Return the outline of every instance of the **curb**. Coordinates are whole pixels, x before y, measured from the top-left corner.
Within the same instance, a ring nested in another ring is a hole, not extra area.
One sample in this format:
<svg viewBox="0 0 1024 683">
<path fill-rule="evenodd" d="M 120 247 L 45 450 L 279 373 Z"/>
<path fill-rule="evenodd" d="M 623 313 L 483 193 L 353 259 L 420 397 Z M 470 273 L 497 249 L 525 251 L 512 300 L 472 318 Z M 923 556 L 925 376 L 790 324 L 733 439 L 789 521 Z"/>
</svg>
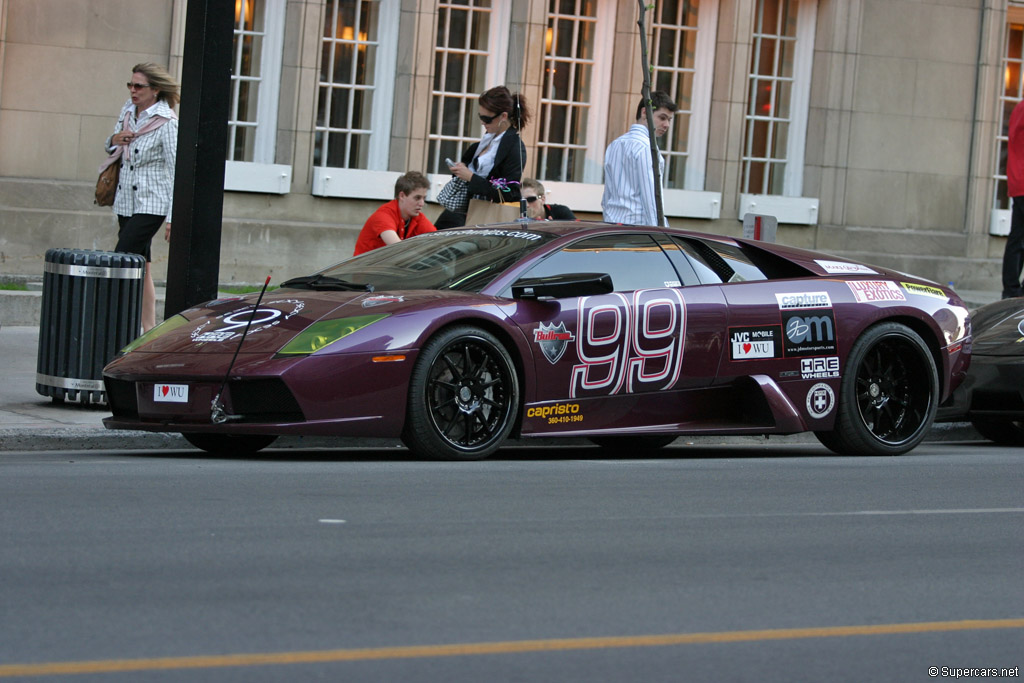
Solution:
<svg viewBox="0 0 1024 683">
<path fill-rule="evenodd" d="M 14 428 L 0 429 L 0 452 L 79 451 L 110 450 L 184 450 L 197 451 L 180 434 L 138 431 L 108 430 L 96 427 L 71 428 L 41 430 L 37 428 Z M 269 449 L 303 450 L 318 449 L 334 450 L 359 448 L 368 449 L 405 449 L 399 439 L 350 437 L 316 437 L 282 436 Z M 679 437 L 673 446 L 712 446 L 733 445 L 749 447 L 770 444 L 819 444 L 811 432 L 790 435 L 753 436 L 735 435 L 704 435 Z M 935 424 L 925 442 L 952 442 L 985 440 L 969 423 L 952 422 Z M 583 438 L 568 437 L 558 438 L 515 439 L 507 442 L 507 446 L 534 447 L 591 446 L 590 442 Z"/>
</svg>

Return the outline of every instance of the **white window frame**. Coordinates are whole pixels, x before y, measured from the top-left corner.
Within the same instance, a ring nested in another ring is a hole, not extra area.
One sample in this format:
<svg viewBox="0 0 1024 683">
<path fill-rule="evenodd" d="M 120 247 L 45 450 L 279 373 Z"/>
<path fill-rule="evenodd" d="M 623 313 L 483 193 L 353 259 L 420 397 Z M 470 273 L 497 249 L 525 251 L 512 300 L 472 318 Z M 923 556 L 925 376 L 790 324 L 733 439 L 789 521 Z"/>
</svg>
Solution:
<svg viewBox="0 0 1024 683">
<path fill-rule="evenodd" d="M 696 103 L 689 112 L 688 147 L 685 151 L 664 149 L 663 154 L 666 158 L 666 169 L 671 156 L 686 156 L 683 188 L 676 189 L 703 191 L 705 187 L 708 143 L 714 65 L 719 7 L 719 0 L 701 0 L 697 9 L 696 39 L 694 45 L 694 63 L 691 102 Z M 685 71 L 677 67 L 661 67 L 654 65 L 652 80 L 656 81 L 658 72 L 663 70 L 672 72 Z M 652 35 L 649 39 L 652 54 L 655 50 Z M 652 34 L 656 24 L 652 20 L 651 24 Z M 682 27 L 673 27 L 682 32 Z"/>
<path fill-rule="evenodd" d="M 245 0 L 250 3 L 256 1 L 264 3 L 264 24 L 261 50 L 258 98 L 257 105 L 253 162 L 227 160 L 225 170 L 225 191 L 234 191 L 285 194 L 291 190 L 292 166 L 274 163 L 275 159 L 281 74 L 283 55 L 286 5 L 286 0 Z M 232 88 L 238 88 L 234 78 Z"/>
<path fill-rule="evenodd" d="M 368 169 L 345 168 L 322 166 L 313 166 L 312 194 L 316 196 L 376 199 L 392 199 L 394 194 L 394 181 L 400 174 L 393 174 L 394 178 L 384 187 L 380 186 L 381 178 L 392 176 L 387 170 L 391 139 L 395 75 L 397 64 L 400 12 L 399 0 L 379 0 L 379 8 L 376 65 L 374 76 L 374 96 L 368 156 Z"/>
<path fill-rule="evenodd" d="M 819 199 L 802 197 L 807 124 L 808 118 L 818 0 L 798 0 L 798 11 L 794 59 L 794 67 L 790 107 L 790 123 L 787 144 L 787 157 L 783 180 L 783 195 L 740 193 L 738 218 L 741 222 L 747 213 L 776 215 L 779 223 L 814 225 L 818 221 Z M 746 89 L 749 97 L 749 76 Z"/>
<path fill-rule="evenodd" d="M 487 52 L 487 63 L 485 79 L 485 90 L 505 83 L 509 42 L 509 28 L 511 21 L 511 0 L 493 0 L 490 9 L 490 15 Z M 428 132 L 427 147 L 433 142 L 445 140 L 460 142 L 460 151 L 481 139 L 481 128 L 478 122 L 470 135 L 468 130 L 461 136 L 449 136 Z M 465 92 L 466 97 L 464 107 L 471 107 L 475 117 L 477 103 L 480 93 Z M 435 98 L 439 96 L 452 95 L 451 91 L 437 91 L 431 87 L 430 114 L 436 105 Z M 429 169 L 435 163 L 435 159 L 428 159 L 427 164 Z M 437 55 L 438 47 L 435 40 L 433 55 Z M 437 167 L 443 169 L 442 161 Z M 460 157 L 453 157 L 457 162 Z M 435 74 L 431 73 L 432 79 Z"/>
<path fill-rule="evenodd" d="M 1000 146 L 1006 139 L 1002 129 L 1003 101 L 1018 101 L 1005 96 L 1006 89 L 1005 85 L 1000 85 L 998 99 L 1000 105 L 999 109 L 1000 125 L 996 130 L 995 149 L 994 157 L 996 168 L 993 174 L 992 208 L 988 233 L 995 236 L 1008 236 L 1010 231 L 1012 216 L 1012 209 L 1000 209 L 996 205 L 999 180 L 1006 180 L 1005 174 L 1001 174 L 999 150 Z M 1008 60 L 1006 40 L 1009 24 L 1024 24 L 1024 6 L 1007 6 L 1006 24 L 1003 28 L 1000 59 L 1000 74 L 1005 73 Z M 1021 74 L 1024 78 L 1024 64 L 1021 64 Z"/>
</svg>

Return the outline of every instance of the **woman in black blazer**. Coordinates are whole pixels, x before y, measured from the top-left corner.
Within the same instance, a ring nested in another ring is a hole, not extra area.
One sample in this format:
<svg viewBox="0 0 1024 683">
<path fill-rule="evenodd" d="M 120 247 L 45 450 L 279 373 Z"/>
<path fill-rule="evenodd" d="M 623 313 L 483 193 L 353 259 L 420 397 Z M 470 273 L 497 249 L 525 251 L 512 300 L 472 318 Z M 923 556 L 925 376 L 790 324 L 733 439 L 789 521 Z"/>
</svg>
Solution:
<svg viewBox="0 0 1024 683">
<path fill-rule="evenodd" d="M 468 197 L 488 200 L 494 202 L 518 202 L 520 198 L 519 182 L 521 178 L 526 157 L 526 149 L 518 133 L 528 122 L 531 116 L 524 96 L 519 93 L 512 94 L 505 85 L 486 90 L 479 98 L 479 116 L 484 128 L 484 135 L 480 142 L 475 143 L 465 150 L 460 161 L 450 167 L 452 174 L 468 182 Z M 445 209 L 434 224 L 437 229 L 463 226 L 466 220 L 466 213 Z"/>
</svg>

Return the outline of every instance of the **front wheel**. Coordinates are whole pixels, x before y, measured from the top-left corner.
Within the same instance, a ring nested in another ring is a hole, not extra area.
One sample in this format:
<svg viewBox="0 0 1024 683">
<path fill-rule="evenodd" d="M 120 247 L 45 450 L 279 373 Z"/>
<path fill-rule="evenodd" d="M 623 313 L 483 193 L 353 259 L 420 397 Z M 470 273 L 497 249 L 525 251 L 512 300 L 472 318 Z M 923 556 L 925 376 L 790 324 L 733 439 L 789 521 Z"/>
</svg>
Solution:
<svg viewBox="0 0 1024 683">
<path fill-rule="evenodd" d="M 832 432 L 815 432 L 818 439 L 828 448 L 842 455 L 900 455 L 916 447 L 925 437 L 937 410 L 939 384 L 935 361 L 927 346 L 918 334 L 903 324 L 888 322 L 869 327 L 855 342 L 848 357 L 840 388 L 835 425 Z"/>
<path fill-rule="evenodd" d="M 466 325 L 445 329 L 426 343 L 411 375 L 406 423 L 402 439 L 411 450 L 423 457 L 450 460 L 479 460 L 492 454 L 506 438 L 514 425 L 519 403 L 518 375 L 508 352 L 498 339 L 485 330 Z"/>
<path fill-rule="evenodd" d="M 182 433 L 183 437 L 194 446 L 212 454 L 229 456 L 250 455 L 259 451 L 273 443 L 278 437 L 274 435 L 234 435 L 199 433 Z"/>
</svg>

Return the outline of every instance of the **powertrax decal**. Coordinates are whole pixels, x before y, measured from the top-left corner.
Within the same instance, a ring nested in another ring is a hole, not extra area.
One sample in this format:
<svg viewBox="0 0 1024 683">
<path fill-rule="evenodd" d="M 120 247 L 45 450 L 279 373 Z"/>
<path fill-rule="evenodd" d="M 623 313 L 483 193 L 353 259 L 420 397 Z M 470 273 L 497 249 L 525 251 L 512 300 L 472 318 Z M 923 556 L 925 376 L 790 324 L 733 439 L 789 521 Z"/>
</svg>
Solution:
<svg viewBox="0 0 1024 683">
<path fill-rule="evenodd" d="M 947 294 L 940 288 L 920 284 L 901 282 L 900 285 L 909 293 L 944 300 L 948 300 Z"/>
</svg>

